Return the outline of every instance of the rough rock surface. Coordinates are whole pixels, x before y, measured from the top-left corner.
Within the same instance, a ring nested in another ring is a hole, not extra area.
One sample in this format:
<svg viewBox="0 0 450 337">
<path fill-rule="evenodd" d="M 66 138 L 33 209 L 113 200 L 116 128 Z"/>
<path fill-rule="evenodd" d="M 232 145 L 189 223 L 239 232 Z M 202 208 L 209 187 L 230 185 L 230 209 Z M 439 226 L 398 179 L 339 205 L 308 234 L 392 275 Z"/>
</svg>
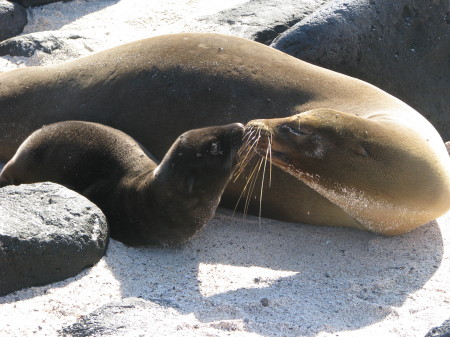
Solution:
<svg viewBox="0 0 450 337">
<path fill-rule="evenodd" d="M 0 0 L 0 41 L 4 40 L 17 35 L 21 33 L 28 21 L 27 18 L 27 14 L 25 8 L 18 4 L 12 3 L 4 0 Z"/>
<path fill-rule="evenodd" d="M 254 40 L 262 43 L 269 44 L 280 34 L 304 18 L 312 13 L 330 0 L 274 0 L 270 1 L 264 0 L 251 0 L 241 5 L 201 19 L 200 22 L 204 24 L 209 22 L 215 24 L 224 26 L 228 25 L 232 34 Z"/>
<path fill-rule="evenodd" d="M 409 104 L 428 118 L 446 140 L 450 139 L 450 65 L 450 14 L 448 0 L 423 1 L 419 0 L 376 1 L 370 0 L 350 0 L 348 1 L 334 1 L 322 7 L 310 16 L 298 23 L 275 40 L 272 46 L 306 61 L 362 79 L 379 87 Z"/>
<path fill-rule="evenodd" d="M 426 335 L 425 337 L 450 337 L 450 319 L 446 320 L 446 322 L 445 320 L 441 326 L 432 328 Z"/>
<path fill-rule="evenodd" d="M 20 4 L 25 7 L 35 6 L 39 6 L 55 2 L 64 1 L 69 1 L 67 0 L 9 0 Z"/>
<path fill-rule="evenodd" d="M 119 302 L 112 302 L 102 306 L 93 312 L 80 318 L 78 322 L 64 328 L 59 332 L 63 336 L 71 336 L 76 337 L 81 336 L 85 337 L 92 336 L 102 336 L 106 335 L 119 336 L 133 336 L 144 335 L 148 332 L 151 336 L 152 326 L 156 323 L 151 319 L 142 319 L 146 316 L 146 311 L 154 307 L 158 307 L 163 311 L 171 311 L 163 300 L 148 301 L 137 298 L 126 298 Z"/>
<path fill-rule="evenodd" d="M 59 185 L 48 183 L 30 185 L 8 186 L 0 189 L 0 296 L 25 287 L 41 285 L 61 280 L 76 275 L 83 269 L 96 263 L 104 254 L 106 248 L 108 231 L 105 217 L 98 208 L 84 197 Z"/>
<path fill-rule="evenodd" d="M 66 40 L 71 39 L 78 39 L 82 38 L 81 36 L 73 33 L 62 33 L 62 34 L 55 32 L 39 32 L 35 33 L 29 34 L 11 38 L 0 43 L 0 56 L 6 56 L 4 55 L 31 57 L 38 49 L 50 55 L 55 50 L 63 48 Z"/>
</svg>

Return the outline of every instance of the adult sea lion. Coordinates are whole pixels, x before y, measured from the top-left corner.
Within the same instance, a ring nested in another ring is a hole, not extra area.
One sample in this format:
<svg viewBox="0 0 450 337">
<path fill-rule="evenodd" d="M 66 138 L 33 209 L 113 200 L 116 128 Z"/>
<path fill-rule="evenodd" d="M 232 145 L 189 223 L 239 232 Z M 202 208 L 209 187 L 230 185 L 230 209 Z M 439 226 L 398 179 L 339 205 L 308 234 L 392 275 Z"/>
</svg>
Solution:
<svg viewBox="0 0 450 337">
<path fill-rule="evenodd" d="M 161 36 L 134 42 L 69 62 L 53 66 L 24 68 L 0 74 L 0 159 L 8 160 L 28 134 L 46 124 L 64 120 L 87 120 L 112 126 L 130 134 L 158 158 L 162 158 L 177 135 L 189 129 L 235 122 L 246 123 L 251 120 L 292 116 L 305 111 L 321 108 L 334 109 L 354 118 L 346 118 L 350 132 L 355 124 L 372 137 L 371 129 L 376 129 L 377 142 L 392 150 L 388 162 L 395 167 L 404 157 L 411 158 L 409 169 L 402 171 L 390 170 L 391 174 L 404 176 L 427 167 L 435 182 L 443 183 L 432 192 L 427 182 L 419 180 L 413 193 L 423 196 L 415 199 L 417 208 L 425 211 L 430 217 L 422 217 L 408 226 L 392 226 L 400 222 L 394 213 L 387 212 L 381 223 L 372 223 L 370 228 L 341 207 L 300 180 L 277 168 L 273 168 L 271 188 L 265 188 L 262 201 L 262 216 L 283 220 L 322 225 L 339 225 L 367 229 L 386 234 L 400 234 L 438 216 L 445 212 L 441 206 L 436 208 L 434 195 L 444 196 L 449 190 L 448 170 L 450 165 L 442 139 L 430 123 L 411 107 L 368 83 L 306 63 L 264 45 L 240 38 L 215 34 L 201 34 L 187 33 Z M 234 207 L 246 183 L 246 172 L 233 184 L 229 184 L 222 198 L 225 206 Z M 249 199 L 249 213 L 258 214 L 260 193 L 256 192 Z M 373 172 L 355 163 L 351 170 L 359 174 L 360 181 Z M 335 118 L 331 116 L 320 121 L 325 125 L 331 124 Z M 384 173 L 377 174 L 370 181 L 383 180 Z M 410 197 L 413 190 L 401 189 Z M 341 122 L 342 132 L 346 132 L 346 124 Z M 338 159 L 346 163 L 346 155 Z M 402 186 L 392 185 L 394 191 Z"/>
<path fill-rule="evenodd" d="M 50 181 L 64 185 L 82 194 L 99 206 L 106 215 L 112 237 L 130 245 L 165 244 L 177 244 L 187 240 L 205 225 L 214 214 L 222 194 L 236 163 L 236 154 L 241 144 L 244 129 L 242 124 L 236 124 L 192 130 L 184 133 L 173 144 L 159 165 L 154 157 L 132 138 L 119 130 L 95 123 L 76 121 L 68 121 L 45 126 L 28 137 L 11 160 L 6 165 L 0 174 L 0 187 L 11 184 L 30 183 Z"/>
<path fill-rule="evenodd" d="M 264 157 L 270 152 L 271 162 L 300 180 L 340 207 L 368 229 L 376 232 L 382 226 L 384 234 L 397 234 L 405 232 L 431 220 L 448 210 L 450 201 L 450 173 L 444 159 L 430 156 L 428 149 L 421 140 L 407 132 L 400 137 L 387 137 L 386 133 L 403 127 L 397 123 L 390 125 L 382 125 L 376 120 L 368 127 L 372 120 L 367 121 L 362 117 L 330 109 L 316 109 L 288 117 L 275 119 L 255 120 L 247 124 L 247 138 L 255 138 L 250 147 Z M 405 142 L 413 151 L 404 148 Z"/>
</svg>

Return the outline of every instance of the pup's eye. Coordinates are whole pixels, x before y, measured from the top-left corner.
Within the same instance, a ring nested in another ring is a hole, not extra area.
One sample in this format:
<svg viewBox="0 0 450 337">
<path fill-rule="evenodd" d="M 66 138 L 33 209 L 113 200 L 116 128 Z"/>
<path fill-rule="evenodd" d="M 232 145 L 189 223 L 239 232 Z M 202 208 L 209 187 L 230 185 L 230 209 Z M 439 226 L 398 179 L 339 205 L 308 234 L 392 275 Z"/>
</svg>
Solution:
<svg viewBox="0 0 450 337">
<path fill-rule="evenodd" d="M 210 152 L 213 156 L 214 155 L 222 154 L 222 151 L 220 151 L 220 143 L 218 142 L 213 142 L 214 143 L 211 143 L 210 148 Z"/>
<path fill-rule="evenodd" d="M 288 125 L 283 125 L 279 127 L 281 128 L 280 129 L 285 132 L 289 132 L 296 135 L 297 136 L 305 136 L 310 134 L 309 132 L 303 129 L 297 128 L 293 128 L 292 126 Z"/>
</svg>

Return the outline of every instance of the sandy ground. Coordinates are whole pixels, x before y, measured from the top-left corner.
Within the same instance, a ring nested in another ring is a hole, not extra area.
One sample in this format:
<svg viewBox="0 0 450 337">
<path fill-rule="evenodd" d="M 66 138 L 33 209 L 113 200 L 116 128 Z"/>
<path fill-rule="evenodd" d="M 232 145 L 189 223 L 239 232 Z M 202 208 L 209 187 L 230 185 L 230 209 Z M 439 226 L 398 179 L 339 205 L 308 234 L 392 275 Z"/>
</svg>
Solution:
<svg viewBox="0 0 450 337">
<path fill-rule="evenodd" d="M 23 66 L 40 65 L 60 62 L 116 46 L 128 42 L 162 34 L 195 31 L 229 33 L 229 26 L 223 26 L 209 23 L 200 19 L 210 15 L 246 2 L 245 0 L 169 0 L 165 1 L 155 0 L 75 0 L 68 3 L 56 3 L 31 9 L 28 9 L 28 24 L 25 28 L 23 34 L 42 32 L 47 32 L 56 36 L 76 35 L 80 38 L 74 39 L 62 50 L 54 52 L 50 55 L 43 53 L 39 53 L 30 58 L 14 57 L 0 57 L 0 72 Z"/>
<path fill-rule="evenodd" d="M 137 331 L 130 336 L 283 336 L 394 336 L 423 337 L 431 327 L 441 324 L 450 314 L 450 213 L 406 235 L 390 238 L 348 229 L 297 225 L 250 217 L 245 218 L 220 209 L 206 229 L 185 246 L 177 248 L 130 248 L 112 240 L 105 257 L 95 266 L 68 280 L 42 287 L 26 289 L 0 298 L 0 336 L 56 336 L 59 330 L 106 303 L 128 297 L 140 297 L 155 303 L 146 315 L 153 322 L 151 331 Z M 31 58 L 0 58 L 0 72 L 25 66 L 59 62 L 130 41 L 159 34 L 186 31 L 215 31 L 227 33 L 227 28 L 208 25 L 197 19 L 243 2 L 243 0 L 215 1 L 209 0 L 188 1 L 118 0 L 100 1 L 76 0 L 68 3 L 58 3 L 28 10 L 30 22 L 24 33 L 52 31 L 54 35 L 75 33 L 83 37 L 73 41 L 62 50 L 50 55 L 38 53 Z"/>
</svg>

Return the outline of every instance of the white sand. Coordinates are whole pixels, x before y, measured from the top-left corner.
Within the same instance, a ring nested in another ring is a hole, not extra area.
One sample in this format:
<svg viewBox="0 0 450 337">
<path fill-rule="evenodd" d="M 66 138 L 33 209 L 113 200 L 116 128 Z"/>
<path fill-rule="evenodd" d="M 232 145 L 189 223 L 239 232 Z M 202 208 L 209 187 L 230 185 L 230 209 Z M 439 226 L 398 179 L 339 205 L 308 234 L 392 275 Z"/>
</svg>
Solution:
<svg viewBox="0 0 450 337">
<path fill-rule="evenodd" d="M 141 335 L 166 336 L 388 336 L 422 337 L 433 326 L 438 325 L 450 317 L 450 213 L 445 216 L 406 235 L 388 238 L 354 230 L 290 224 L 262 219 L 261 226 L 255 218 L 232 217 L 230 211 L 220 210 L 205 230 L 184 247 L 134 249 L 112 240 L 106 255 L 97 265 L 68 280 L 43 287 L 26 289 L 0 298 L 0 336 L 56 336 L 58 330 L 106 303 L 128 297 L 141 297 L 156 303 L 147 316 L 154 326 L 150 332 L 141 331 Z M 75 40 L 63 50 L 50 55 L 39 52 L 31 58 L 0 58 L 0 71 L 26 66 L 59 62 L 140 38 L 167 33 L 194 30 L 227 32 L 227 27 L 207 26 L 196 20 L 203 15 L 208 15 L 244 1 L 211 1 L 96 0 L 90 1 L 76 0 L 68 3 L 58 3 L 28 10 L 30 22 L 24 33 L 53 30 L 55 34 L 77 34 L 83 37 Z M 260 305 L 263 298 L 268 299 L 268 307 Z M 170 306 L 161 306 L 161 298 Z"/>
<path fill-rule="evenodd" d="M 28 10 L 28 18 L 29 22 L 22 34 L 51 31 L 56 36 L 78 35 L 80 38 L 72 40 L 63 50 L 56 51 L 51 55 L 39 53 L 30 58 L 5 57 L 0 59 L 0 71 L 5 71 L 21 66 L 40 65 L 60 62 L 136 40 L 153 36 L 171 33 L 194 31 L 229 33 L 229 26 L 220 26 L 197 21 L 199 18 L 219 12 L 245 2 L 245 0 L 229 0 L 225 1 L 213 0 L 87 0 L 75 0 L 69 3 L 55 3 Z"/>
</svg>

